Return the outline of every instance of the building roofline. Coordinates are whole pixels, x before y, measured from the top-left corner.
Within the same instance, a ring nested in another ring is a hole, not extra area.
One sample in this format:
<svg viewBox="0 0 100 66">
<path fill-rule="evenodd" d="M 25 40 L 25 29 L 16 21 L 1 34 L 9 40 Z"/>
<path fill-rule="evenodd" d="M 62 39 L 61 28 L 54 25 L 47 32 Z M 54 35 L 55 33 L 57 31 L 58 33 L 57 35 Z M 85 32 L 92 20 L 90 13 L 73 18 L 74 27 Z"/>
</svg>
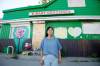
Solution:
<svg viewBox="0 0 100 66">
<path fill-rule="evenodd" d="M 51 0 L 50 2 L 40 5 L 30 6 L 17 8 L 5 10 L 3 10 L 3 13 L 9 12 L 18 11 L 24 10 L 33 9 L 44 8 L 54 3 L 56 0 Z"/>
</svg>

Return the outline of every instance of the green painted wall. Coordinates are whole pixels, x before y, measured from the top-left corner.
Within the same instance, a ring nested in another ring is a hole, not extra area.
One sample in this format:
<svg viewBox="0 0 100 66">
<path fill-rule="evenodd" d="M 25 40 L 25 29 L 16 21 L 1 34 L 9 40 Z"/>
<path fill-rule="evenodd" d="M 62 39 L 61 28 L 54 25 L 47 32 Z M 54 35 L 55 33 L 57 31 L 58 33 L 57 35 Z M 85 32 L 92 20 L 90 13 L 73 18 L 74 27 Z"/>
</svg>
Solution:
<svg viewBox="0 0 100 66">
<path fill-rule="evenodd" d="M 0 35 L 0 40 L 1 38 L 4 39 L 8 39 L 9 38 L 10 28 L 10 24 L 2 24 Z"/>
<path fill-rule="evenodd" d="M 75 10 L 75 14 L 73 15 L 88 15 L 95 16 L 93 15 L 99 16 L 100 14 L 100 0 L 86 0 L 86 7 L 75 7 L 77 8 L 72 7 L 74 8 L 68 7 L 67 0 L 52 0 L 52 1 L 46 4 L 34 6 L 30 6 L 26 7 L 13 9 L 9 10 L 4 10 L 3 13 L 4 11 L 4 15 L 3 19 L 6 20 L 12 19 L 25 18 L 29 18 L 29 12 L 34 12 L 43 11 L 58 10 L 71 10 L 69 9 Z"/>
<path fill-rule="evenodd" d="M 3 20 L 20 19 L 18 18 L 29 18 L 29 12 L 34 12 L 43 11 L 58 10 L 75 10 L 75 14 L 73 14 L 73 16 L 78 15 L 82 15 L 89 16 L 87 15 L 94 16 L 100 16 L 100 0 L 85 0 L 86 2 L 86 7 L 68 7 L 68 5 L 67 0 L 52 0 L 52 1 L 46 4 L 34 6 L 31 6 L 19 8 L 7 10 L 2 11 L 4 12 L 4 15 Z M 46 27 L 50 25 L 55 27 L 64 26 L 62 27 L 68 26 L 66 27 L 72 26 L 73 27 L 77 26 L 81 27 L 81 23 L 83 22 L 79 21 L 62 21 L 56 22 L 58 21 L 55 22 L 54 20 L 54 23 L 52 22 L 49 23 L 49 20 L 47 24 L 46 22 Z M 82 39 L 100 39 L 100 35 L 83 35 L 82 33 Z M 7 35 L 5 34 L 4 33 L 5 30 L 2 29 L 7 29 L 6 28 L 7 26 L 4 28 L 4 27 L 0 30 L 2 30 L 0 37 L 6 38 L 7 36 L 8 38 L 8 33 Z M 68 35 L 68 39 L 74 39 L 74 38 Z M 75 38 L 78 39 L 80 39 L 80 37 Z M 71 16 L 69 15 L 63 15 L 66 16 Z M 30 36 L 31 36 L 32 39 L 32 32 Z M 10 30 L 9 28 L 8 32 L 9 34 L 9 30 Z M 4 35 L 5 36 L 2 35 L 3 33 Z M 31 26 L 32 28 L 32 25 Z"/>
<path fill-rule="evenodd" d="M 72 28 L 79 27 L 82 29 L 82 23 L 84 22 L 78 21 L 47 21 L 46 24 L 46 28 L 49 26 L 51 26 L 55 28 L 60 27 L 66 27 L 68 31 L 69 26 L 70 27 L 74 27 Z M 94 39 L 99 40 L 100 40 L 100 34 L 83 34 L 83 33 L 82 31 L 81 35 L 75 38 L 71 36 L 68 32 L 67 30 L 67 33 L 68 35 L 66 39 L 70 40 L 74 40 L 72 39 L 76 40 L 79 39 L 77 40 L 81 39 L 88 40 L 93 40 L 91 39 L 96 40 Z"/>
<path fill-rule="evenodd" d="M 34 37 L 33 36 L 33 23 L 31 21 L 30 26 L 30 38 Z"/>
<path fill-rule="evenodd" d="M 0 29 L 0 36 L 1 34 L 1 27 Z"/>
<path fill-rule="evenodd" d="M 92 40 L 90 39 L 95 40 L 100 40 L 100 34 L 83 34 L 83 39 L 88 40 Z"/>
</svg>

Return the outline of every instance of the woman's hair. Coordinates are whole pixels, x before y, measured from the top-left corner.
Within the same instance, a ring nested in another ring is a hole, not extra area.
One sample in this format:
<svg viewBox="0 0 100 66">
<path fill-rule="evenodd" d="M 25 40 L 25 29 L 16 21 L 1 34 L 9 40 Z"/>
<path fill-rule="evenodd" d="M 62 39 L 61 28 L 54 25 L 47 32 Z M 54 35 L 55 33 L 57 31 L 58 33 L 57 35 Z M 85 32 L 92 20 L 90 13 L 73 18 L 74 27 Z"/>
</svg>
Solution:
<svg viewBox="0 0 100 66">
<path fill-rule="evenodd" d="M 54 33 L 54 28 L 50 26 L 48 27 L 47 27 L 45 35 L 46 38 L 48 35 L 48 33 L 47 33 L 50 28 L 53 30 Z"/>
</svg>

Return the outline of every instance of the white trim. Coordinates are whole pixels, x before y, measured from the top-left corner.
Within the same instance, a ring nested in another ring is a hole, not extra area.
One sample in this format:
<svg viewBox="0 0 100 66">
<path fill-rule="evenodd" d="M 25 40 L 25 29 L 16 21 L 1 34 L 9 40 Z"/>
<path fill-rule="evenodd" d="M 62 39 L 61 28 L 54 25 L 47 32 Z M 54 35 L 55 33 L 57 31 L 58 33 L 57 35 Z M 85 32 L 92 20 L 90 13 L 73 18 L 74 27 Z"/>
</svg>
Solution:
<svg viewBox="0 0 100 66">
<path fill-rule="evenodd" d="M 100 16 L 52 16 L 50 17 L 39 17 L 25 18 L 18 19 L 8 20 L 3 20 L 2 23 L 9 23 L 22 22 L 27 22 L 41 20 L 100 20 Z"/>
<path fill-rule="evenodd" d="M 42 24 L 46 22 L 42 20 L 38 20 L 36 21 L 32 21 L 32 23 L 37 24 L 41 24 L 42 22 Z"/>
<path fill-rule="evenodd" d="M 25 26 L 29 27 L 30 25 L 30 23 L 28 22 L 18 22 L 14 23 L 10 23 L 11 25 L 11 27 L 18 27 Z"/>
</svg>

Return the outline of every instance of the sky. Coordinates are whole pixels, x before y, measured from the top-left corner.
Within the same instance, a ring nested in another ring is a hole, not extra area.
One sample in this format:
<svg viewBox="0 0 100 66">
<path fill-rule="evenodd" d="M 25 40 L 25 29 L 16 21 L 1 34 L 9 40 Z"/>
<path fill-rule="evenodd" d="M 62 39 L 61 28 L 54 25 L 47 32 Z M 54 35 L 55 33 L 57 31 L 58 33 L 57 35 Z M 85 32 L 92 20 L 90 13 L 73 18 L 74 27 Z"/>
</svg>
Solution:
<svg viewBox="0 0 100 66">
<path fill-rule="evenodd" d="M 3 15 L 2 10 L 10 9 L 22 7 L 30 6 L 35 5 L 39 5 L 39 4 L 41 0 L 0 0 L 0 18 L 3 18 Z"/>
</svg>

